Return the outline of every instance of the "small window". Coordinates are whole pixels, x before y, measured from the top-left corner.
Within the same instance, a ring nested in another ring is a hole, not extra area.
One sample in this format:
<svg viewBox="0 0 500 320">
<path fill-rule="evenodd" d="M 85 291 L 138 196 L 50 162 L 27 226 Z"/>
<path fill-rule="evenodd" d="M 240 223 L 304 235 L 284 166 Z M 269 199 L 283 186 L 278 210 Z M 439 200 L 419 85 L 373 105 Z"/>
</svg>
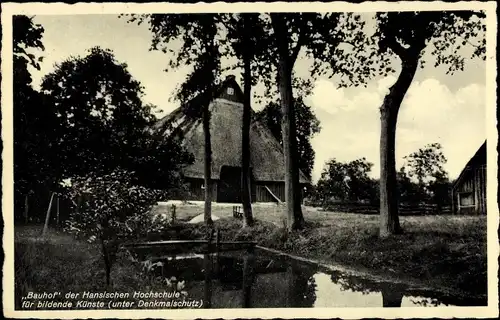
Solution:
<svg viewBox="0 0 500 320">
<path fill-rule="evenodd" d="M 227 94 L 229 95 L 233 95 L 234 93 L 234 89 L 231 87 L 230 86 L 227 90 Z"/>
<path fill-rule="evenodd" d="M 466 207 L 467 206 L 474 206 L 475 202 L 474 195 L 472 192 L 463 192 L 461 193 L 460 194 L 460 206 Z"/>
</svg>

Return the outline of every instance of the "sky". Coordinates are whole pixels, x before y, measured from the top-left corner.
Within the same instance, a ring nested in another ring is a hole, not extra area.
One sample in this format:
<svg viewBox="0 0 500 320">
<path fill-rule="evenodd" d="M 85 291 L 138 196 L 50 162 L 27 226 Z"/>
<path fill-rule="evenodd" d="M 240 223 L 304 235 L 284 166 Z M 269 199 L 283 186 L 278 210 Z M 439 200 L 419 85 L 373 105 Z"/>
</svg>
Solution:
<svg viewBox="0 0 500 320">
<path fill-rule="evenodd" d="M 464 166 L 486 138 L 485 121 L 485 61 L 477 60 L 467 60 L 464 71 L 451 76 L 446 74 L 446 69 L 427 63 L 423 69 L 419 69 L 401 107 L 398 122 L 396 141 L 396 165 L 398 169 L 404 162 L 403 157 L 430 143 L 440 142 L 447 161 L 445 168 L 452 179 L 457 177 Z M 35 87 L 39 86 L 43 76 L 53 71 L 55 65 L 72 56 L 84 56 L 87 50 L 95 46 L 111 49 L 119 62 L 126 63 L 132 76 L 144 86 L 144 102 L 157 105 L 164 116 L 179 106 L 170 99 L 177 86 L 182 83 L 189 71 L 189 67 L 165 72 L 170 57 L 161 52 L 149 50 L 152 36 L 146 25 L 131 24 L 115 15 L 68 15 L 48 16 L 40 15 L 35 17 L 35 21 L 44 27 L 43 43 L 45 47 L 44 58 L 40 71 L 32 70 Z M 312 144 L 316 154 L 313 176 L 314 183 L 320 176 L 326 161 L 335 157 L 338 161 L 349 161 L 364 157 L 373 164 L 371 176 L 375 178 L 379 176 L 380 105 L 386 92 L 396 79 L 394 74 L 384 78 L 374 79 L 365 87 L 338 89 L 334 80 L 323 78 L 316 79 L 312 94 L 304 99 L 315 113 L 321 124 L 322 131 L 313 137 Z M 298 76 L 306 77 L 311 61 L 301 54 L 294 67 Z M 257 111 L 264 106 L 255 103 L 252 107 Z M 257 86 L 254 90 L 262 90 L 262 86 Z"/>
</svg>

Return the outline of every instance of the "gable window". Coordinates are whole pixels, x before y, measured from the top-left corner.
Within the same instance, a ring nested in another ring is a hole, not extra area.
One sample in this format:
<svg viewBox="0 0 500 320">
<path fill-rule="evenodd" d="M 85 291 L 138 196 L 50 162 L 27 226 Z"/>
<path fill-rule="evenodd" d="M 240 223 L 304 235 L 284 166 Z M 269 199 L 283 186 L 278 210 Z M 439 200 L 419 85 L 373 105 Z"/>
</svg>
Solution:
<svg viewBox="0 0 500 320">
<path fill-rule="evenodd" d="M 229 95 L 233 95 L 234 93 L 234 88 L 230 87 L 228 88 L 227 89 L 227 94 Z"/>
</svg>

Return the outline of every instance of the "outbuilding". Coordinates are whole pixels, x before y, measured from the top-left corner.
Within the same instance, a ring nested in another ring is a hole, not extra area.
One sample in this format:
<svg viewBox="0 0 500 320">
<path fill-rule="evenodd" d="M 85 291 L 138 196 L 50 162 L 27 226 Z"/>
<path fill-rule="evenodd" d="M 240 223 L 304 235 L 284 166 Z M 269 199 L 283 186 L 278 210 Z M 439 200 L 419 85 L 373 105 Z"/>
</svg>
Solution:
<svg viewBox="0 0 500 320">
<path fill-rule="evenodd" d="M 486 214 L 486 171 L 487 165 L 486 158 L 486 140 L 470 160 L 469 160 L 457 179 L 454 183 L 452 189 L 452 196 L 453 212 L 456 214 L 473 214 L 477 215 L 482 214 Z"/>
</svg>

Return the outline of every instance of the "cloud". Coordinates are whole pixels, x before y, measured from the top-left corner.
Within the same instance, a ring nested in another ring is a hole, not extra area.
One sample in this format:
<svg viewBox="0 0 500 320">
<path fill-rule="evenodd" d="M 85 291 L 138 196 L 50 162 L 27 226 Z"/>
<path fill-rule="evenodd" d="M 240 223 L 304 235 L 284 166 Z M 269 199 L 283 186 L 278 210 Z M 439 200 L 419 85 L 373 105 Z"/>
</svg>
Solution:
<svg viewBox="0 0 500 320">
<path fill-rule="evenodd" d="M 389 88 L 395 83 L 397 79 L 395 76 L 389 75 L 389 76 L 382 78 L 377 81 L 377 91 L 380 95 L 384 96 L 389 93 Z"/>
<path fill-rule="evenodd" d="M 352 89 L 337 88 L 333 82 L 326 79 L 320 79 L 315 82 L 311 97 L 309 97 L 309 101 L 316 110 L 320 109 L 328 113 L 333 114 L 340 112 L 347 111 L 351 112 L 356 111 L 364 112 L 369 111 L 378 110 L 388 89 L 396 80 L 394 76 L 388 76 L 373 83 L 367 88 L 356 88 L 353 95 Z"/>
<path fill-rule="evenodd" d="M 35 22 L 43 25 L 44 29 L 43 42 L 46 49 L 43 53 L 44 59 L 40 71 L 36 70 L 32 73 L 35 88 L 38 88 L 43 77 L 54 70 L 54 64 L 59 63 L 71 56 L 85 56 L 90 48 L 96 46 L 112 49 L 119 63 L 126 63 L 129 71 L 136 80 L 140 81 L 144 88 L 144 102 L 156 105 L 165 113 L 171 112 L 178 104 L 169 101 L 178 84 L 182 83 L 189 71 L 189 66 L 168 72 L 163 71 L 168 65 L 169 55 L 158 51 L 149 51 L 152 36 L 146 24 L 138 25 L 129 23 L 124 19 L 119 18 L 115 15 L 50 16 L 40 15 L 35 17 Z M 170 49 L 179 44 L 174 43 L 170 45 Z M 66 31 L 61 33 L 61 29 Z"/>
<path fill-rule="evenodd" d="M 485 96 L 485 86 L 474 83 L 462 88 L 458 89 L 456 94 L 457 102 L 461 104 L 473 107 L 474 106 L 480 106 L 484 104 Z"/>
<path fill-rule="evenodd" d="M 410 87 L 402 105 L 399 118 L 400 124 L 404 126 L 417 125 L 422 128 L 423 125 L 429 128 L 434 128 L 437 124 L 442 125 L 442 121 L 446 119 L 440 115 L 448 114 L 455 108 L 457 97 L 447 87 L 435 79 L 431 78 L 418 82 L 414 82 Z"/>
<path fill-rule="evenodd" d="M 346 107 L 348 101 L 345 96 L 344 90 L 336 88 L 336 86 L 330 81 L 323 79 L 317 80 L 312 91 L 312 95 L 309 99 L 314 107 L 321 109 L 329 113 L 334 114 Z"/>
<path fill-rule="evenodd" d="M 411 86 L 401 106 L 398 122 L 396 141 L 396 160 L 398 169 L 403 163 L 403 157 L 430 143 L 438 142 L 442 144 L 444 153 L 448 160 L 445 167 L 453 179 L 457 176 L 465 163 L 485 139 L 485 111 L 484 86 L 476 83 L 465 86 L 453 91 L 445 84 L 434 78 L 429 78 L 421 81 L 415 81 Z M 322 131 L 311 140 L 317 155 L 313 172 L 313 182 L 318 179 L 326 161 L 334 157 L 340 161 L 349 161 L 364 157 L 373 164 L 372 177 L 379 177 L 379 159 L 380 119 L 379 108 L 388 89 L 397 79 L 391 76 L 372 82 L 367 88 L 345 89 L 336 89 L 334 85 L 325 80 L 318 81 L 314 90 L 310 102 L 321 123 Z"/>
</svg>

